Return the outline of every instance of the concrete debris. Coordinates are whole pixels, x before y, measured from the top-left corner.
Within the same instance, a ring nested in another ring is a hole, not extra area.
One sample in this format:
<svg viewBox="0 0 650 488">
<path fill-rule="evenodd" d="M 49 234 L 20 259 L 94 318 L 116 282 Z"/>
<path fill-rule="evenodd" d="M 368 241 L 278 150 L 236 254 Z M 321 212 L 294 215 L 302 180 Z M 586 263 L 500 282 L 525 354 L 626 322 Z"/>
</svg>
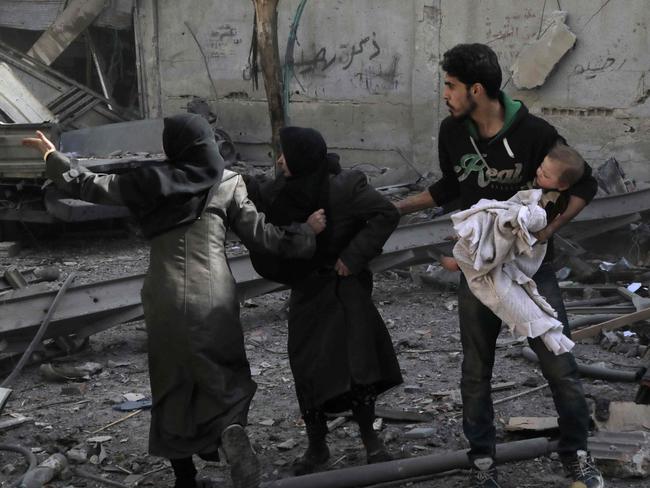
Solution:
<svg viewBox="0 0 650 488">
<path fill-rule="evenodd" d="M 613 401 L 609 403 L 609 415 L 606 421 L 595 420 L 600 431 L 611 432 L 626 432 L 650 430 L 650 405 L 642 405 L 631 402 Z"/>
<path fill-rule="evenodd" d="M 565 22 L 567 13 L 563 11 L 554 11 L 547 23 L 542 35 L 523 48 L 511 69 L 513 75 L 512 79 L 517 87 L 523 89 L 531 89 L 543 84 L 552 70 L 560 60 L 574 45 L 576 41 L 576 35 L 571 32 Z"/>
<path fill-rule="evenodd" d="M 638 477 L 647 478 L 650 474 L 650 433 L 641 431 L 632 432 L 599 432 L 588 439 L 588 447 L 602 473 L 607 477 L 625 478 Z"/>
<path fill-rule="evenodd" d="M 52 25 L 41 36 L 30 49 L 27 54 L 50 66 L 58 57 L 95 19 L 108 4 L 107 0 L 73 0 L 68 3 L 64 11 L 60 14 Z"/>
<path fill-rule="evenodd" d="M 16 255 L 20 252 L 21 246 L 20 242 L 6 241 L 2 241 L 0 244 L 0 257 L 4 258 L 17 256 Z"/>
<path fill-rule="evenodd" d="M 58 382 L 72 380 L 77 381 L 90 379 L 90 375 L 98 372 L 102 370 L 102 366 L 97 363 L 89 362 L 79 366 L 73 366 L 46 364 L 42 364 L 39 369 L 42 375 L 46 380 Z"/>
</svg>

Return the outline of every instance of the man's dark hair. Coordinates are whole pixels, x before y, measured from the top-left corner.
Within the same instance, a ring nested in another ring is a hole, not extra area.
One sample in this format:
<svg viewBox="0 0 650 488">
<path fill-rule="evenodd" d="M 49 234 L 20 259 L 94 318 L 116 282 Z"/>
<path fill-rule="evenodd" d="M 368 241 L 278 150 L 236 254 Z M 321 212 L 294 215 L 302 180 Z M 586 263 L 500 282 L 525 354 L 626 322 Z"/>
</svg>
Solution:
<svg viewBox="0 0 650 488">
<path fill-rule="evenodd" d="M 502 80 L 502 74 L 496 53 L 491 48 L 484 44 L 475 43 L 471 44 L 460 44 L 455 46 L 444 53 L 441 63 L 442 69 L 449 75 L 458 79 L 468 87 L 476 83 L 480 83 L 484 88 L 489 98 L 494 99 L 498 98 Z"/>
<path fill-rule="evenodd" d="M 582 178 L 585 170 L 585 162 L 581 155 L 573 148 L 559 141 L 556 145 L 552 147 L 547 156 L 548 158 L 561 164 L 561 174 L 559 177 L 560 182 L 570 187 Z"/>
</svg>

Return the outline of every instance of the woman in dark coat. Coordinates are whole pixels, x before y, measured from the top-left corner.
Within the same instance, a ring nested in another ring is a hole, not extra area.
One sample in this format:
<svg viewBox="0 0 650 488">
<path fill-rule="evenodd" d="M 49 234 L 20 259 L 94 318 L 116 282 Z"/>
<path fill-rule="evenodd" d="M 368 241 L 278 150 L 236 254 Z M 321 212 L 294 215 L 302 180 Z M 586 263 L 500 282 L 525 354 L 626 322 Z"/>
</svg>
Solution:
<svg viewBox="0 0 650 488">
<path fill-rule="evenodd" d="M 167 160 L 122 174 L 97 174 L 82 167 L 71 169 L 69 160 L 41 133 L 22 142 L 38 149 L 44 154 L 47 175 L 60 189 L 87 201 L 128 206 L 151 244 L 149 268 L 141 291 L 148 336 L 149 371 L 153 401 L 149 446 L 150 454 L 170 458 L 176 477 L 175 488 L 194 488 L 196 472 L 192 459 L 193 453 L 209 460 L 218 460 L 217 449 L 221 445 L 227 458 L 235 488 L 255 488 L 259 486 L 260 468 L 245 431 L 249 406 L 256 389 L 246 357 L 235 284 L 226 259 L 224 246 L 227 229 L 232 229 L 250 250 L 287 256 L 311 257 L 315 244 L 314 232 L 322 230 L 324 219 L 322 212 L 307 217 L 308 223 L 294 227 L 295 233 L 268 224 L 249 199 L 241 176 L 225 169 L 210 125 L 198 115 L 181 115 L 165 119 L 163 141 Z"/>
<path fill-rule="evenodd" d="M 294 471 L 297 475 L 312 472 L 327 461 L 329 453 L 326 443 L 327 430 L 325 412 L 339 412 L 350 408 L 359 427 L 369 463 L 383 461 L 391 458 L 373 428 L 376 396 L 403 381 L 388 331 L 371 298 L 373 281 L 367 262 L 381 253 L 383 245 L 398 223 L 399 215 L 394 206 L 370 186 L 364 174 L 355 170 L 342 171 L 336 155 L 327 153 L 327 147 L 320 133 L 309 128 L 285 127 L 280 133 L 283 154 L 278 161 L 278 167 L 283 174 L 270 183 L 264 184 L 249 180 L 250 196 L 273 224 L 282 225 L 303 219 L 316 209 L 325 208 L 328 228 L 317 237 L 317 251 L 312 259 L 274 260 L 252 254 L 253 263 L 259 273 L 268 278 L 289 284 L 291 291 L 288 325 L 288 351 L 299 404 L 306 427 L 309 443 L 307 451 L 297 462 Z"/>
</svg>

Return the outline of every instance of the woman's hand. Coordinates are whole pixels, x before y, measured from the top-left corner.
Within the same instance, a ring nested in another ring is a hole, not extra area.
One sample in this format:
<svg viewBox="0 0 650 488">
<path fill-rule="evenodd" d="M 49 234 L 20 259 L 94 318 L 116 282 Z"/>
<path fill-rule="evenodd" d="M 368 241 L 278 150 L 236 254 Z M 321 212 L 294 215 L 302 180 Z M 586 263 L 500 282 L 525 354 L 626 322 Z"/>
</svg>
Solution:
<svg viewBox="0 0 650 488">
<path fill-rule="evenodd" d="M 448 271 L 460 271 L 460 267 L 459 267 L 455 258 L 447 256 L 442 256 L 440 259 L 440 263 L 443 268 Z"/>
<path fill-rule="evenodd" d="M 335 266 L 335 270 L 339 276 L 349 276 L 352 274 L 348 267 L 347 267 L 343 261 L 339 258 L 336 263 Z"/>
<path fill-rule="evenodd" d="M 320 233 L 325 229 L 326 225 L 326 218 L 324 209 L 319 209 L 313 213 L 309 216 L 306 222 L 310 226 L 314 233 L 318 235 Z"/>
<path fill-rule="evenodd" d="M 40 131 L 36 131 L 36 137 L 32 138 L 26 138 L 22 140 L 22 145 L 36 149 L 41 152 L 41 155 L 44 156 L 48 151 L 52 150 L 56 150 L 54 144 Z"/>
</svg>

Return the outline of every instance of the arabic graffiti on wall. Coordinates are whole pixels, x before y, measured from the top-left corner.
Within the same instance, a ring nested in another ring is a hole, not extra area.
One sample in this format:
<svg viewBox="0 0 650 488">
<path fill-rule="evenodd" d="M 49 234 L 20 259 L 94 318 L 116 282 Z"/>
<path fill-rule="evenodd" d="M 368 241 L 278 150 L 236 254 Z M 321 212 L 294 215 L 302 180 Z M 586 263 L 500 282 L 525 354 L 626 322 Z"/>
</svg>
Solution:
<svg viewBox="0 0 650 488">
<path fill-rule="evenodd" d="M 294 73 L 299 80 L 325 78 L 331 70 L 337 69 L 349 74 L 350 81 L 372 93 L 383 93 L 390 90 L 395 90 L 398 86 L 399 70 L 399 55 L 388 56 L 382 53 L 382 49 L 373 31 L 372 35 L 364 36 L 354 43 L 341 43 L 337 49 L 333 50 L 323 46 L 314 48 L 307 51 L 303 49 L 294 63 Z M 316 54 L 307 54 L 309 52 Z"/>
<path fill-rule="evenodd" d="M 214 31 L 210 32 L 208 44 L 208 48 L 211 58 L 218 58 L 235 55 L 237 46 L 242 42 L 241 38 L 236 27 L 229 24 L 224 24 L 217 27 Z"/>
</svg>

